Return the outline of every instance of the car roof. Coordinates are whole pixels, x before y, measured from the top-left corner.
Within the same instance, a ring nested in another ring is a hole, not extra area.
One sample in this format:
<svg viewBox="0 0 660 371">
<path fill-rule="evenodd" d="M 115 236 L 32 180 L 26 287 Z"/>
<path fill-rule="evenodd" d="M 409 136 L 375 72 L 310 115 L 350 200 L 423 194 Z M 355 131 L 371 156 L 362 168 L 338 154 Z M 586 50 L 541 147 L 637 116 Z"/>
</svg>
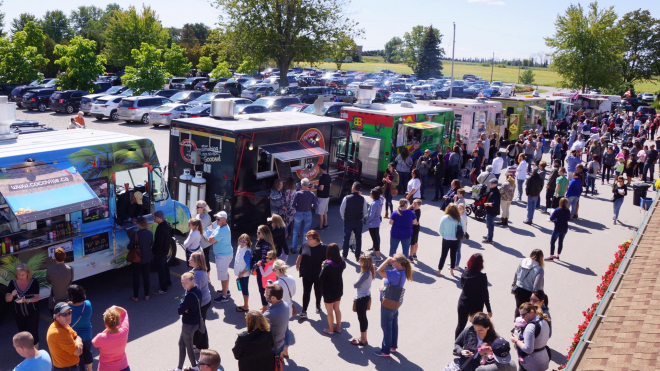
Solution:
<svg viewBox="0 0 660 371">
<path fill-rule="evenodd" d="M 160 96 L 154 95 L 146 95 L 144 96 L 133 96 L 122 98 L 125 100 L 138 100 L 154 98 L 164 98 L 168 99 L 168 98 Z"/>
<path fill-rule="evenodd" d="M 96 97 L 96 99 L 99 99 L 104 100 L 102 99 L 108 100 L 112 100 L 116 98 L 122 99 L 124 98 L 120 95 L 103 95 Z"/>
<path fill-rule="evenodd" d="M 189 106 L 188 104 L 182 103 L 165 103 L 158 107 L 160 107 L 165 106 L 175 108 L 181 106 Z"/>
</svg>

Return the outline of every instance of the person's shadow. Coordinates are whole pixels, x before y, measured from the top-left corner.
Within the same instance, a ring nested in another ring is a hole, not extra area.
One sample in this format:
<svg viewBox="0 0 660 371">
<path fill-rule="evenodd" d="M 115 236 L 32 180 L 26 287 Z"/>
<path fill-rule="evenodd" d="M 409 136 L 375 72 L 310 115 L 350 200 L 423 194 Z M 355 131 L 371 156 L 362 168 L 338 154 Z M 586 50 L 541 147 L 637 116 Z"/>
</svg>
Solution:
<svg viewBox="0 0 660 371">
<path fill-rule="evenodd" d="M 518 258 L 525 258 L 525 256 L 520 252 L 519 251 L 509 247 L 503 245 L 495 241 L 492 241 L 492 246 L 503 252 L 504 252 Z"/>
<path fill-rule="evenodd" d="M 515 227 L 510 224 L 509 223 L 508 227 L 512 233 L 513 232 L 516 235 L 520 235 L 524 236 L 535 237 L 535 235 L 533 232 L 523 229 Z"/>
<path fill-rule="evenodd" d="M 577 273 L 580 274 L 591 276 L 596 276 L 597 274 L 588 267 L 584 268 L 575 265 L 567 262 L 566 261 L 558 260 L 554 259 L 553 262 L 559 265 L 567 268 L 572 271 Z"/>
</svg>

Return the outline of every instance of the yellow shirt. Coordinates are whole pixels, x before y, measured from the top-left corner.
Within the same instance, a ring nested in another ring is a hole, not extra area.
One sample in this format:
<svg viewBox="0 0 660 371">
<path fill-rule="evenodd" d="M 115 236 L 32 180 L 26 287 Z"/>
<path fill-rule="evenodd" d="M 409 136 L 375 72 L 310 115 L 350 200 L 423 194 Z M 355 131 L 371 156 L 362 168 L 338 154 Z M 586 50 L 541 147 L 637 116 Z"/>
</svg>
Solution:
<svg viewBox="0 0 660 371">
<path fill-rule="evenodd" d="M 78 334 L 69 326 L 64 327 L 54 320 L 47 332 L 47 341 L 53 365 L 54 366 L 60 368 L 68 367 L 76 365 L 79 363 L 79 356 L 74 355 L 78 348 L 75 340 Z"/>
</svg>

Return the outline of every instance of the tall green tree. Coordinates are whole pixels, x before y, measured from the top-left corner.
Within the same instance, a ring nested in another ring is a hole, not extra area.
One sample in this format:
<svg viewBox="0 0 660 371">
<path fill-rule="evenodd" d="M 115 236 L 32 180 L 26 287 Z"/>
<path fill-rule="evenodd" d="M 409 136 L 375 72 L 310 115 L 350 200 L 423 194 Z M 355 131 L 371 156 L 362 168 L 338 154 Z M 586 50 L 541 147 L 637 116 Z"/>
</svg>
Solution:
<svg viewBox="0 0 660 371">
<path fill-rule="evenodd" d="M 239 46 L 243 43 L 242 39 L 237 32 L 228 29 L 214 28 L 209 34 L 205 43 L 201 48 L 201 56 L 211 57 L 212 60 L 219 60 L 228 62 L 231 68 L 237 69 L 243 61 L 250 56 L 257 65 L 264 64 L 267 58 L 260 50 L 255 50 L 251 48 L 244 48 Z"/>
<path fill-rule="evenodd" d="M 44 54 L 44 44 L 46 37 L 43 32 L 41 27 L 38 26 L 36 22 L 30 21 L 25 25 L 23 30 L 26 34 L 26 46 L 34 46 L 39 54 Z"/>
<path fill-rule="evenodd" d="M 570 5 L 563 15 L 558 15 L 555 24 L 555 36 L 545 38 L 546 45 L 554 49 L 552 68 L 557 71 L 562 78 L 560 85 L 566 88 L 580 89 L 584 92 L 587 87 L 606 88 L 617 84 L 621 79 L 621 69 L 623 54 L 623 39 L 622 30 L 615 24 L 617 16 L 612 7 L 605 9 L 599 9 L 597 2 L 592 2 L 586 11 L 581 5 Z"/>
<path fill-rule="evenodd" d="M 438 34 L 431 25 L 427 30 L 421 45 L 415 72 L 420 79 L 437 78 L 441 76 L 442 67 L 440 42 L 437 37 Z"/>
<path fill-rule="evenodd" d="M 159 18 L 154 10 L 150 7 L 144 6 L 141 12 L 138 12 L 135 7 L 131 6 L 128 10 L 120 11 L 113 11 L 108 23 L 105 35 L 105 43 L 104 54 L 107 56 L 108 62 L 114 66 L 120 67 L 134 64 L 133 53 L 133 49 L 141 50 L 143 42 L 157 49 L 165 47 L 169 36 L 167 30 L 162 28 Z"/>
<path fill-rule="evenodd" d="M 70 19 L 70 25 L 73 31 L 76 36 L 81 36 L 89 39 L 94 30 L 89 29 L 90 22 L 99 22 L 105 13 L 105 11 L 101 8 L 92 5 L 90 6 L 80 6 L 71 12 Z"/>
<path fill-rule="evenodd" d="M 625 49 L 622 61 L 622 73 L 621 75 L 623 82 L 642 82 L 652 80 L 654 75 L 660 75 L 660 20 L 653 18 L 648 10 L 643 10 L 639 9 L 634 11 L 626 13 L 619 21 L 617 27 L 622 30 Z"/>
<path fill-rule="evenodd" d="M 533 84 L 534 82 L 535 77 L 534 72 L 530 69 L 525 69 L 520 75 L 520 83 L 527 85 L 528 84 Z"/>
<path fill-rule="evenodd" d="M 5 24 L 4 22 L 5 18 L 5 14 L 4 12 L 0 12 L 0 37 L 4 37 L 4 28 Z M 0 7 L 3 5 L 3 1 L 1 0 L 0 1 Z"/>
<path fill-rule="evenodd" d="M 223 77 L 228 78 L 232 76 L 234 74 L 230 71 L 228 62 L 219 62 L 215 68 L 209 73 L 209 76 L 214 79 L 217 79 Z"/>
<path fill-rule="evenodd" d="M 362 33 L 357 23 L 348 18 L 345 11 L 350 5 L 348 0 L 304 0 L 290 1 L 268 0 L 214 0 L 224 15 L 219 21 L 224 30 L 231 28 L 238 48 L 249 50 L 259 59 L 263 56 L 276 62 L 277 67 L 282 71 L 287 71 L 293 61 L 321 60 L 326 54 L 329 46 L 342 32 L 354 37 Z M 288 79 L 280 79 L 280 86 L 288 86 Z"/>
<path fill-rule="evenodd" d="M 205 44 L 206 40 L 208 37 L 211 30 L 208 26 L 203 23 L 196 23 L 192 24 L 187 24 L 190 26 L 194 33 L 195 38 L 196 38 L 200 45 L 201 45 Z"/>
<path fill-rule="evenodd" d="M 194 65 L 198 65 L 201 55 L 201 45 L 197 37 L 195 30 L 191 24 L 185 24 L 182 29 L 179 40 L 179 45 L 185 48 L 187 57 Z"/>
<path fill-rule="evenodd" d="M 45 35 L 49 36 L 51 38 L 57 43 L 59 43 L 63 40 L 70 40 L 72 33 L 68 17 L 60 10 L 55 10 L 51 11 L 46 11 L 39 23 L 43 30 Z"/>
<path fill-rule="evenodd" d="M 236 70 L 237 73 L 241 73 L 250 75 L 251 77 L 258 69 L 258 64 L 252 58 L 248 56 L 243 61 Z"/>
<path fill-rule="evenodd" d="M 356 52 L 357 48 L 356 44 L 350 36 L 344 34 L 340 34 L 331 44 L 329 53 L 330 57 L 337 67 L 337 69 L 341 69 L 344 60 L 351 58 L 351 59 Z"/>
<path fill-rule="evenodd" d="M 197 70 L 200 71 L 209 72 L 213 70 L 214 69 L 214 65 L 212 60 L 211 57 L 201 57 L 199 62 L 196 66 Z"/>
<path fill-rule="evenodd" d="M 179 46 L 174 43 L 170 48 L 165 50 L 164 55 L 164 68 L 166 72 L 173 76 L 185 76 L 190 70 L 192 66 L 192 63 L 188 61 L 185 50 Z"/>
<path fill-rule="evenodd" d="M 411 69 L 415 70 L 418 63 L 423 40 L 429 28 L 422 25 L 414 26 L 411 32 L 406 32 L 403 37 L 403 57 L 406 63 Z M 434 28 L 435 36 L 441 46 L 443 36 L 437 28 Z M 440 58 L 444 57 L 444 49 L 439 47 Z"/>
<path fill-rule="evenodd" d="M 402 55 L 402 50 L 403 40 L 400 38 L 395 36 L 385 44 L 384 51 L 384 61 L 388 63 L 400 63 Z"/>
<path fill-rule="evenodd" d="M 31 21 L 33 22 L 37 22 L 37 17 L 29 13 L 21 13 L 18 18 L 14 18 L 11 23 L 10 27 L 12 36 L 17 32 L 22 31 L 26 24 Z"/>
<path fill-rule="evenodd" d="M 157 48 L 150 44 L 146 43 L 142 43 L 139 49 L 133 49 L 131 52 L 131 58 L 134 64 L 126 67 L 124 76 L 122 76 L 122 80 L 123 84 L 133 90 L 135 95 L 139 95 L 145 92 L 159 91 L 171 76 L 165 69 L 164 64 L 161 60 L 162 50 Z"/>
<path fill-rule="evenodd" d="M 57 78 L 57 82 L 65 90 L 73 89 L 91 92 L 97 87 L 94 82 L 98 76 L 105 73 L 105 67 L 104 65 L 106 61 L 104 57 L 96 53 L 96 42 L 94 41 L 77 36 L 70 40 L 69 45 L 55 45 L 55 54 L 61 57 L 54 62 L 64 70 Z"/>
<path fill-rule="evenodd" d="M 0 38 L 0 77 L 0 81 L 9 83 L 18 84 L 28 83 L 33 80 L 43 78 L 43 73 L 41 71 L 49 61 L 43 55 L 39 53 L 36 47 L 27 45 L 27 34 L 23 31 L 17 31 L 10 42 L 7 38 Z"/>
</svg>

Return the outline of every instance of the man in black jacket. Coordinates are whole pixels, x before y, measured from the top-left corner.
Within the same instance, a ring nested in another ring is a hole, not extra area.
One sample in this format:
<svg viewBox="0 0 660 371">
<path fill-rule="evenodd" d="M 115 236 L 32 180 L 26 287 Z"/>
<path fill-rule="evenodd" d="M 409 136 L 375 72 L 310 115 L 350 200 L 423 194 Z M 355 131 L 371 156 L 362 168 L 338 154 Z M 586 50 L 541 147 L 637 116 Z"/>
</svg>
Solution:
<svg viewBox="0 0 660 371">
<path fill-rule="evenodd" d="M 171 228 L 165 220 L 163 212 L 159 210 L 154 213 L 154 220 L 158 225 L 155 232 L 152 250 L 154 257 L 154 262 L 158 275 L 160 289 L 153 294 L 159 295 L 166 293 L 168 288 L 172 285 L 170 275 L 169 267 L 167 263 L 167 258 L 170 247 L 172 233 Z"/>
<path fill-rule="evenodd" d="M 531 175 L 527 180 L 526 184 L 527 204 L 527 219 L 523 223 L 531 225 L 532 224 L 533 216 L 537 203 L 538 203 L 540 194 L 543 188 L 544 179 L 540 176 L 538 172 L 538 168 L 534 168 Z"/>
<path fill-rule="evenodd" d="M 492 244 L 493 240 L 495 222 L 495 218 L 500 212 L 500 203 L 501 197 L 499 189 L 497 187 L 498 183 L 497 179 L 493 178 L 489 181 L 490 185 L 489 193 L 488 191 L 487 195 L 487 199 L 485 204 L 486 210 L 486 223 L 488 231 L 488 235 L 484 237 L 482 242 L 485 243 Z"/>
<path fill-rule="evenodd" d="M 344 222 L 343 256 L 345 260 L 348 254 L 350 237 L 352 232 L 354 233 L 356 242 L 355 257 L 358 262 L 361 254 L 361 237 L 363 226 L 363 220 L 367 215 L 367 202 L 361 194 L 362 184 L 356 181 L 352 187 L 352 194 L 345 197 L 342 201 L 340 208 L 340 214 Z"/>
<path fill-rule="evenodd" d="M 545 197 L 546 201 L 546 206 L 545 211 L 542 212 L 545 214 L 549 214 L 549 209 L 554 208 L 553 205 L 553 196 L 555 191 L 556 185 L 556 181 L 559 175 L 560 161 L 558 158 L 553 161 L 553 167 L 551 172 L 547 183 L 545 187 L 546 189 L 546 193 Z M 558 199 L 557 204 L 558 206 Z"/>
</svg>

